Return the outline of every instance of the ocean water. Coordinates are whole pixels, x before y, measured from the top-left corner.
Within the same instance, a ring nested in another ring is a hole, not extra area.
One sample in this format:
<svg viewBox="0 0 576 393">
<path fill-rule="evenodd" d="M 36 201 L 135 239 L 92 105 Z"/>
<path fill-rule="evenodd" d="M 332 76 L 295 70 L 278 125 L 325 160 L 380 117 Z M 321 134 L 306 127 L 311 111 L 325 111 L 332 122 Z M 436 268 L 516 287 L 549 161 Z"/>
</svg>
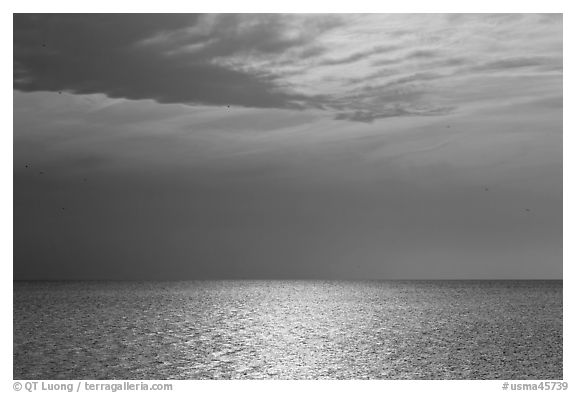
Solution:
<svg viewBox="0 0 576 393">
<path fill-rule="evenodd" d="M 556 379 L 562 379 L 562 281 L 189 281 L 185 282 L 14 282 L 13 349 L 14 379 Z"/>
</svg>

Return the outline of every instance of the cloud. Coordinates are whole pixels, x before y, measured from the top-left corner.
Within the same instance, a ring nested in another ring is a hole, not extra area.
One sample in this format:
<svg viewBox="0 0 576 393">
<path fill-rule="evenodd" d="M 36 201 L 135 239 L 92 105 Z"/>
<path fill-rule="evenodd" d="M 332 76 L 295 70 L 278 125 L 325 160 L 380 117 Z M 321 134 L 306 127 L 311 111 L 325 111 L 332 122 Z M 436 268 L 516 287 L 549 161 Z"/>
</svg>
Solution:
<svg viewBox="0 0 576 393">
<path fill-rule="evenodd" d="M 364 122 L 371 122 L 375 120 L 393 117 L 422 116 L 436 116 L 449 114 L 456 109 L 456 105 L 439 105 L 429 99 L 429 88 L 426 83 L 444 78 L 446 75 L 429 72 L 423 72 L 398 77 L 393 74 L 394 77 L 381 84 L 367 85 L 352 90 L 349 95 L 333 102 L 332 107 L 340 111 L 334 119 Z M 378 78 L 373 79 L 374 83 Z"/>
<path fill-rule="evenodd" d="M 465 93 L 454 90 L 454 85 L 465 86 L 467 79 L 516 76 L 525 70 L 548 77 L 562 72 L 562 15 L 385 15 L 220 14 L 204 15 L 175 14 L 41 15 L 17 14 L 14 18 L 14 89 L 22 91 L 64 91 L 81 94 L 102 93 L 110 97 L 133 99 L 150 99 L 162 103 L 172 103 L 290 109 L 320 109 L 341 120 L 368 121 L 397 116 L 426 116 L 441 108 L 454 108 L 465 103 Z M 466 95 L 473 101 L 479 93 L 471 92 Z"/>
<path fill-rule="evenodd" d="M 408 113 L 404 110 L 399 108 L 384 114 L 377 114 L 373 112 L 365 111 L 359 111 L 338 113 L 335 117 L 336 120 L 347 120 L 367 123 L 371 123 L 376 119 L 386 117 L 391 117 L 402 116 Z"/>
<path fill-rule="evenodd" d="M 275 15 L 265 15 L 246 20 L 237 15 L 210 16 L 188 15 L 134 15 L 16 15 L 14 39 L 14 88 L 23 91 L 65 91 L 82 94 L 103 93 L 111 97 L 121 97 L 131 99 L 152 99 L 164 103 L 197 103 L 213 105 L 237 105 L 251 107 L 298 108 L 309 97 L 286 90 L 274 73 L 256 70 L 244 71 L 214 62 L 215 58 L 237 54 L 281 52 L 292 46 L 299 46 L 312 35 L 334 26 L 334 20 L 321 18 L 292 34 L 284 17 Z"/>
<path fill-rule="evenodd" d="M 379 46 L 363 51 L 353 53 L 344 57 L 328 59 L 324 60 L 319 63 L 320 66 L 329 65 L 336 65 L 347 64 L 359 61 L 376 54 L 387 53 L 393 52 L 399 49 L 399 47 L 394 45 L 382 45 L 384 46 Z"/>
<path fill-rule="evenodd" d="M 251 15 L 237 14 L 215 14 L 202 16 L 196 24 L 170 32 L 162 32 L 144 41 L 148 45 L 162 48 L 169 54 L 192 54 L 203 59 L 208 58 L 227 57 L 239 54 L 243 56 L 250 55 L 266 55 L 282 53 L 294 47 L 301 48 L 325 32 L 341 25 L 339 18 L 335 16 L 322 16 L 314 18 L 297 18 L 291 15 L 271 14 L 255 14 Z"/>
<path fill-rule="evenodd" d="M 562 67 L 562 63 L 561 59 L 555 59 L 555 58 L 539 56 L 540 57 L 515 57 L 486 62 L 469 68 L 470 71 L 504 71 L 513 69 L 535 67 L 542 67 L 546 68 L 553 67 Z"/>
<path fill-rule="evenodd" d="M 421 50 L 416 50 L 410 53 L 405 56 L 405 59 L 425 59 L 436 58 L 440 56 L 441 55 L 440 51 L 432 49 L 419 49 Z"/>
<path fill-rule="evenodd" d="M 390 118 L 393 117 L 416 116 L 435 116 L 446 115 L 453 111 L 453 107 L 416 108 L 408 107 L 403 107 L 398 105 L 392 108 L 388 108 L 378 112 L 376 111 L 364 111 L 360 110 L 351 112 L 346 112 L 338 113 L 335 117 L 336 120 L 346 120 L 359 122 L 370 123 L 378 119 Z"/>
</svg>

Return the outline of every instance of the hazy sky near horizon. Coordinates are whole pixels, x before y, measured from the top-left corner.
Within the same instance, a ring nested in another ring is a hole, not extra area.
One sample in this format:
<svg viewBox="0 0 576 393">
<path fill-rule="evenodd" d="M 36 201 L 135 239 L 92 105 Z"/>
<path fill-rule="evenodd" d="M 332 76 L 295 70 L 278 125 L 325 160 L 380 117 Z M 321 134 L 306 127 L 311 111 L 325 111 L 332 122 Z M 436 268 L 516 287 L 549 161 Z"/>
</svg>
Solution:
<svg viewBox="0 0 576 393">
<path fill-rule="evenodd" d="M 18 14 L 14 16 L 14 279 L 395 278 L 562 278 L 562 15 L 478 14 L 298 14 L 142 15 Z"/>
</svg>

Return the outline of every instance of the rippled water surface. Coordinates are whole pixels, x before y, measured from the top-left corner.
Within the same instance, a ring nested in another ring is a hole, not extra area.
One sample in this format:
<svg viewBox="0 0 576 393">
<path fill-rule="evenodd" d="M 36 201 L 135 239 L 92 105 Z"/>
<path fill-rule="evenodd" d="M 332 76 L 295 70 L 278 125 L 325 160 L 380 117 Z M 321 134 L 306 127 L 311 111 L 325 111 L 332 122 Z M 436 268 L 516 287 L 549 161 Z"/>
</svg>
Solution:
<svg viewBox="0 0 576 393">
<path fill-rule="evenodd" d="M 14 282 L 14 379 L 307 379 L 562 379 L 562 281 L 192 281 L 182 282 Z"/>
</svg>

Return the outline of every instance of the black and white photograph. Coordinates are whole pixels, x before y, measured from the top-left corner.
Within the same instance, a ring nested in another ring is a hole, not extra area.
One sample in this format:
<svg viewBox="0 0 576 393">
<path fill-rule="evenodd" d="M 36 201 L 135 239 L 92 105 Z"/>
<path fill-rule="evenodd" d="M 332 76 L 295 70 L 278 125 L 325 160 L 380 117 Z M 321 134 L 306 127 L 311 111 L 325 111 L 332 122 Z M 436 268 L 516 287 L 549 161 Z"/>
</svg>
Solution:
<svg viewBox="0 0 576 393">
<path fill-rule="evenodd" d="M 508 381 L 555 381 L 554 390 L 566 390 L 563 343 L 563 13 L 138 13 L 13 13 L 13 143 L 12 374 L 13 381 L 169 380 L 498 380 L 495 391 L 508 391 Z M 68 386 L 51 384 L 52 391 Z"/>
</svg>

